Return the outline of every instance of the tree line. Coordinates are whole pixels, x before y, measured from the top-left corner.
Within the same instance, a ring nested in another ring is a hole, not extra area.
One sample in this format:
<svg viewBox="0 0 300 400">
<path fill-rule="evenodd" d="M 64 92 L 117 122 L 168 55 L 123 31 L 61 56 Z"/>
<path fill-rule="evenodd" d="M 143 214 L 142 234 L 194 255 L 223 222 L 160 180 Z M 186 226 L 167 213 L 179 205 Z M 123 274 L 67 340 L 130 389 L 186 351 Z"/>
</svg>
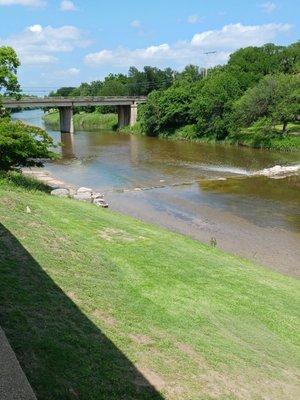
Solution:
<svg viewBox="0 0 300 400">
<path fill-rule="evenodd" d="M 177 80 L 168 89 L 155 91 L 149 95 L 147 103 L 142 112 L 141 121 L 143 129 L 147 134 L 156 136 L 161 135 L 169 136 L 173 135 L 184 138 L 212 138 L 218 140 L 223 140 L 229 136 L 233 136 L 248 128 L 257 129 L 258 133 L 273 134 L 276 124 L 282 124 L 281 134 L 286 133 L 288 122 L 296 121 L 300 114 L 299 102 L 300 98 L 300 42 L 287 46 L 277 46 L 273 44 L 267 44 L 261 47 L 249 47 L 241 49 L 231 55 L 227 64 L 210 69 L 207 77 L 191 75 L 187 74 L 186 78 Z"/>
<path fill-rule="evenodd" d="M 231 55 L 227 64 L 209 69 L 206 75 L 204 70 L 194 65 L 188 65 L 181 73 L 170 68 L 163 69 L 147 66 L 141 71 L 134 67 L 130 68 L 128 74 L 109 74 L 105 79 L 83 84 L 76 88 L 63 88 L 51 93 L 51 96 L 93 96 L 148 95 L 147 104 L 140 106 L 139 128 L 144 134 L 154 136 L 171 136 L 183 139 L 204 139 L 223 140 L 227 138 L 237 138 L 238 134 L 244 133 L 259 138 L 287 133 L 288 122 L 297 122 L 300 115 L 299 103 L 300 97 L 299 79 L 300 65 L 300 41 L 287 46 L 269 44 L 259 47 L 252 46 L 240 49 Z M 112 112 L 113 108 L 99 107 L 100 112 Z M 280 131 L 275 127 L 281 125 Z M 88 110 L 94 111 L 95 107 Z"/>
</svg>

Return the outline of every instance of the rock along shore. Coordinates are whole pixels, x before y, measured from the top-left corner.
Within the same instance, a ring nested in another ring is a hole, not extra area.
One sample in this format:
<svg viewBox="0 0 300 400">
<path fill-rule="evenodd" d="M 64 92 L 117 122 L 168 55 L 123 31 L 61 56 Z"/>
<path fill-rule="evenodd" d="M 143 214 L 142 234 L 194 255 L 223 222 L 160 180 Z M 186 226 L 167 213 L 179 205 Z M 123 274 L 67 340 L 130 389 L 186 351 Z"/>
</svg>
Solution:
<svg viewBox="0 0 300 400">
<path fill-rule="evenodd" d="M 67 197 L 72 198 L 76 200 L 91 203 L 99 207 L 108 208 L 108 203 L 104 200 L 104 195 L 98 192 L 94 191 L 90 188 L 82 187 L 78 187 L 71 185 L 69 185 L 62 181 L 55 178 L 47 171 L 35 168 L 30 169 L 23 169 L 22 172 L 24 175 L 37 180 L 45 184 L 51 188 L 51 195 L 62 197 Z"/>
</svg>

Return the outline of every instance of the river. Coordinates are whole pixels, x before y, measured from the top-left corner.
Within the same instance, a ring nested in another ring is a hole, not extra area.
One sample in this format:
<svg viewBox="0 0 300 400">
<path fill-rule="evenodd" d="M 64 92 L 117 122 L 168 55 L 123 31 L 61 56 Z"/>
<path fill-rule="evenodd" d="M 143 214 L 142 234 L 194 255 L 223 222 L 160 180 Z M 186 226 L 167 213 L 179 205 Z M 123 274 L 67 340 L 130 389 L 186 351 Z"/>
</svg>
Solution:
<svg viewBox="0 0 300 400">
<path fill-rule="evenodd" d="M 71 184 L 91 187 L 103 192 L 112 209 L 190 236 L 209 244 L 213 238 L 219 248 L 252 260 L 285 274 L 300 276 L 300 174 L 280 179 L 273 179 L 263 176 L 256 176 L 254 172 L 277 165 L 297 165 L 300 161 L 300 153 L 287 153 L 228 146 L 172 141 L 95 130 L 91 132 L 78 130 L 73 136 L 63 135 L 64 148 L 59 150 L 63 156 L 59 161 L 46 163 L 45 168 L 56 177 Z M 37 126 L 44 127 L 41 110 L 31 110 L 13 114 L 13 118 Z M 46 130 L 57 141 L 61 141 L 60 132 Z"/>
</svg>

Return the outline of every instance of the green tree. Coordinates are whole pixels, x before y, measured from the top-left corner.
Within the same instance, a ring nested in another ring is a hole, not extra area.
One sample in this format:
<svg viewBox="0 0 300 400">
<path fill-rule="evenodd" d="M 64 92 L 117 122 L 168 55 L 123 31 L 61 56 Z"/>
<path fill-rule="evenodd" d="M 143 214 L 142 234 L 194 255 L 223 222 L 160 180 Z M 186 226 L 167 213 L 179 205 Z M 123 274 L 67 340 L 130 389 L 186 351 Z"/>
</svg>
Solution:
<svg viewBox="0 0 300 400">
<path fill-rule="evenodd" d="M 248 127 L 261 118 L 267 118 L 272 122 L 273 126 L 278 123 L 282 123 L 282 133 L 286 132 L 288 122 L 294 121 L 300 113 L 300 79 L 298 75 L 276 74 L 278 75 L 269 75 L 265 77 L 255 86 L 249 89 L 234 105 L 234 122 L 242 127 Z"/>
<path fill-rule="evenodd" d="M 77 88 L 73 87 L 61 87 L 57 91 L 53 91 L 48 95 L 51 97 L 65 97 L 72 96 L 73 91 Z"/>
<path fill-rule="evenodd" d="M 5 110 L 2 107 L 1 100 L 1 96 L 6 95 L 11 95 L 20 91 L 20 88 L 18 82 L 16 72 L 17 74 L 17 69 L 20 64 L 20 62 L 15 51 L 11 47 L 3 46 L 0 49 L 0 118 L 6 114 Z"/>
<path fill-rule="evenodd" d="M 238 80 L 228 71 L 215 72 L 217 73 L 210 74 L 208 78 L 203 80 L 203 84 L 195 99 L 191 105 L 191 112 L 197 124 L 197 129 L 199 136 L 204 136 L 213 137 L 219 140 L 223 139 L 229 134 L 228 126 L 233 103 L 241 94 L 241 89 Z"/>
<path fill-rule="evenodd" d="M 155 91 L 150 94 L 146 103 L 141 121 L 142 127 L 146 134 L 157 136 L 160 132 L 165 134 L 169 131 L 172 132 L 173 130 L 188 124 L 192 123 L 191 108 L 191 103 L 195 96 L 196 92 L 196 86 L 185 83 L 184 84 L 173 86 L 167 89 L 168 90 Z"/>
<path fill-rule="evenodd" d="M 130 95 L 147 95 L 155 90 L 167 89 L 169 87 L 173 84 L 174 76 L 174 72 L 171 68 L 167 68 L 163 70 L 158 68 L 149 66 L 145 66 L 142 72 L 137 69 L 138 68 L 132 67 L 129 69 L 128 78 L 128 86 Z"/>
<path fill-rule="evenodd" d="M 286 47 L 282 46 L 277 46 L 271 43 L 265 45 L 260 47 L 249 47 L 240 49 L 231 55 L 227 67 L 227 69 L 233 72 L 238 79 L 243 90 L 245 90 L 254 85 L 262 78 L 267 75 L 282 73 L 291 74 L 299 71 L 300 53 L 300 43 L 298 42 Z"/>
<path fill-rule="evenodd" d="M 0 116 L 0 170 L 6 171 L 13 168 L 17 168 L 25 166 L 42 166 L 42 159 L 49 158 L 56 158 L 56 156 L 49 148 L 54 145 L 52 138 L 45 132 L 38 128 L 26 125 L 20 122 L 14 123 L 11 121 L 9 116 Z M 19 60 L 14 50 L 10 47 L 0 47 L 0 92 L 2 91 L 4 95 L 8 95 L 19 92 L 20 88 L 17 77 L 17 69 L 20 64 Z"/>
<path fill-rule="evenodd" d="M 26 166 L 43 166 L 42 159 L 53 159 L 57 157 L 50 149 L 53 145 L 53 140 L 46 132 L 39 128 L 26 125 L 20 122 L 15 123 L 4 117 L 0 122 L 0 170 L 6 171 L 13 168 L 18 168 Z"/>
<path fill-rule="evenodd" d="M 11 47 L 3 46 L 0 49 L 0 93 L 3 92 L 6 94 L 12 94 L 20 91 L 20 87 L 18 83 L 17 74 L 17 69 L 20 65 L 20 62 L 16 53 Z"/>
<path fill-rule="evenodd" d="M 195 65 L 190 64 L 189 66 L 188 64 L 180 74 L 178 74 L 177 79 L 182 80 L 184 80 L 191 83 L 194 82 L 195 82 L 202 78 L 204 74 L 204 71 L 197 66 Z"/>
</svg>

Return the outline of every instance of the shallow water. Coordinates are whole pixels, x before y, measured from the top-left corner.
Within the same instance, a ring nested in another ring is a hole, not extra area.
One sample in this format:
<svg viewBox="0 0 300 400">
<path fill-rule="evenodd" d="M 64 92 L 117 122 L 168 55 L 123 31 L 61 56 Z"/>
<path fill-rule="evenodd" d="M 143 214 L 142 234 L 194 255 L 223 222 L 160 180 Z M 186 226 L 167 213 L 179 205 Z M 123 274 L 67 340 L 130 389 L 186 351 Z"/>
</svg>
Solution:
<svg viewBox="0 0 300 400">
<path fill-rule="evenodd" d="M 300 241 L 300 174 L 282 179 L 272 179 L 262 176 L 254 176 L 255 172 L 278 165 L 297 165 L 300 161 L 300 153 L 286 153 L 229 146 L 170 141 L 153 138 L 119 134 L 103 131 L 79 131 L 74 134 L 61 136 L 59 132 L 48 131 L 57 142 L 63 140 L 62 159 L 54 163 L 47 163 L 46 168 L 55 176 L 69 183 L 82 186 L 89 186 L 103 191 L 113 208 L 137 217 L 189 235 L 206 242 L 215 237 L 221 248 L 259 261 L 283 272 L 295 275 L 299 274 L 300 258 L 299 247 Z M 16 113 L 14 117 L 35 125 L 43 127 L 41 110 L 33 110 Z"/>
</svg>

